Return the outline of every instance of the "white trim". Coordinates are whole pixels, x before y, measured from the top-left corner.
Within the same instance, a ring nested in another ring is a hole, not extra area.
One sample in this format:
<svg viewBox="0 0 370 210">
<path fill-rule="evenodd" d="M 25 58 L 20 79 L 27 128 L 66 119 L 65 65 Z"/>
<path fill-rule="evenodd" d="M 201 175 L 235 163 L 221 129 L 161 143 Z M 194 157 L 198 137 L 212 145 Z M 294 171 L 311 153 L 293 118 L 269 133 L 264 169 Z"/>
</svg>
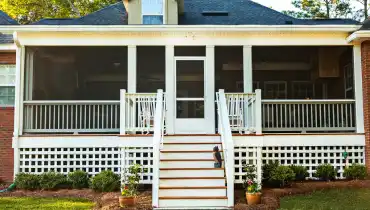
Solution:
<svg viewBox="0 0 370 210">
<path fill-rule="evenodd" d="M 357 133 L 364 133 L 364 123 L 363 102 L 363 93 L 362 78 L 361 49 L 361 45 L 357 45 L 353 46 L 353 54 L 354 84 L 355 87 L 354 94 L 356 102 L 355 101 L 356 111 L 356 129 Z"/>
<path fill-rule="evenodd" d="M 19 26 L 0 26 L 0 31 L 7 32 L 13 32 L 15 31 L 19 32 L 23 31 L 28 32 L 57 31 L 58 32 L 67 31 L 76 32 L 74 31 L 99 32 L 106 32 L 129 31 L 137 31 L 141 32 L 148 31 L 154 32 L 163 31 L 173 32 L 174 31 L 245 31 L 270 31 L 274 32 L 279 31 L 293 32 L 304 31 L 331 32 L 352 32 L 358 30 L 362 25 L 117 25 L 61 25 L 57 26 L 53 25 L 21 25 Z"/>
<path fill-rule="evenodd" d="M 247 46 L 243 46 L 243 70 L 244 88 L 244 93 L 251 93 L 254 91 L 253 88 L 253 78 L 252 51 L 252 46 L 248 45 Z"/>
<path fill-rule="evenodd" d="M 176 114 L 175 109 L 176 104 L 174 104 L 174 103 L 176 96 L 173 90 L 175 90 L 175 81 L 173 80 L 174 74 L 174 46 L 172 45 L 166 45 L 165 54 L 165 82 L 166 102 L 167 112 L 165 116 L 166 116 L 166 130 L 168 134 L 174 134 L 175 114 Z"/>
<path fill-rule="evenodd" d="M 16 45 L 14 44 L 0 44 L 0 51 L 16 51 Z"/>
<path fill-rule="evenodd" d="M 137 83 L 137 50 L 136 46 L 131 45 L 127 47 L 127 63 L 128 61 L 127 70 L 127 92 L 130 93 L 136 93 Z"/>
<path fill-rule="evenodd" d="M 174 57 L 175 61 L 192 61 L 196 60 L 205 61 L 206 59 L 206 57 L 204 56 L 176 56 Z"/>
<path fill-rule="evenodd" d="M 215 46 L 211 45 L 207 45 L 206 48 L 206 53 L 205 74 L 205 89 L 204 98 L 205 100 L 204 105 L 204 109 L 206 122 L 208 122 L 209 126 L 207 133 L 215 134 L 215 124 L 216 120 L 215 113 L 216 113 L 215 108 Z"/>
<path fill-rule="evenodd" d="M 360 30 L 362 31 L 357 31 L 348 36 L 346 40 L 349 44 L 350 43 L 354 41 L 357 41 L 363 39 L 370 38 L 370 30 Z"/>
</svg>

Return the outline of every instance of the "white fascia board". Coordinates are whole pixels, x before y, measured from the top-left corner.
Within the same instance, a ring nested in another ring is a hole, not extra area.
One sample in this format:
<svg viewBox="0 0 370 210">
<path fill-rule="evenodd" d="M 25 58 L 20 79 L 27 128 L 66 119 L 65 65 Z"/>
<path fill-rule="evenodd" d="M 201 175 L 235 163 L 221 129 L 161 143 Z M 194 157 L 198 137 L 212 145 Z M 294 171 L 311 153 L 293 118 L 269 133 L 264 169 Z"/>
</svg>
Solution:
<svg viewBox="0 0 370 210">
<path fill-rule="evenodd" d="M 353 33 L 349 36 L 348 36 L 346 40 L 347 40 L 348 43 L 362 39 L 369 39 L 370 37 L 370 30 L 360 30 L 362 31 L 357 31 Z"/>
<path fill-rule="evenodd" d="M 55 32 L 59 31 L 68 32 L 129 32 L 133 31 L 142 32 L 163 32 L 190 31 L 194 32 L 209 31 L 214 31 L 221 32 L 219 31 L 261 32 L 266 31 L 285 32 L 283 31 L 292 32 L 352 32 L 359 29 L 361 25 L 160 25 L 162 26 L 154 25 L 106 25 L 102 26 L 98 25 L 65 25 L 61 26 L 49 25 L 23 25 L 21 26 L 0 26 L 0 31 L 7 32 L 12 32 L 16 31 L 21 32 Z"/>
</svg>

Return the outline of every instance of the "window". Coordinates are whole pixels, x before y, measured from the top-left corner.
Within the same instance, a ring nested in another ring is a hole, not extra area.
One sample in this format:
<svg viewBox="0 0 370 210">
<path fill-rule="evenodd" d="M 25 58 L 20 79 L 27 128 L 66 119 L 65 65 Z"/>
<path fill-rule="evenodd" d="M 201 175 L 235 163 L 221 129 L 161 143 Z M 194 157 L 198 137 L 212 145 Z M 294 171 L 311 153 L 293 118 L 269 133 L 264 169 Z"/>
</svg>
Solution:
<svg viewBox="0 0 370 210">
<path fill-rule="evenodd" d="M 15 65 L 0 65 L 0 106 L 4 105 L 8 106 L 12 106 L 14 105 L 15 97 L 15 69 L 16 69 Z"/>
<path fill-rule="evenodd" d="M 284 81 L 268 81 L 264 83 L 264 98 L 267 99 L 286 99 L 287 97 L 287 83 Z"/>
<path fill-rule="evenodd" d="M 164 24 L 164 0 L 142 0 L 142 22 L 143 24 L 152 25 L 160 25 Z"/>
<path fill-rule="evenodd" d="M 309 99 L 315 98 L 315 92 L 313 83 L 312 83 L 308 81 L 293 81 L 292 84 L 292 91 L 293 99 L 304 99 L 311 98 Z"/>
</svg>

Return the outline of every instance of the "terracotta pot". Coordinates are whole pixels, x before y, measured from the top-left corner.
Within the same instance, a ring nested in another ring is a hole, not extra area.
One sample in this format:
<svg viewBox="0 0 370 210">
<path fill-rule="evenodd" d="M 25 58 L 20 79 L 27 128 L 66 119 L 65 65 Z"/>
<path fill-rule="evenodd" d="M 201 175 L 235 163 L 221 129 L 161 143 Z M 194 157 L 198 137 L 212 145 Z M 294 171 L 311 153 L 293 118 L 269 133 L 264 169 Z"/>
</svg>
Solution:
<svg viewBox="0 0 370 210">
<path fill-rule="evenodd" d="M 259 204 L 261 203 L 261 199 L 262 193 L 246 193 L 246 198 L 248 206 L 249 205 L 254 205 Z"/>
<path fill-rule="evenodd" d="M 130 206 L 134 206 L 136 204 L 136 200 L 135 197 L 128 197 L 120 196 L 119 199 L 120 207 Z"/>
</svg>

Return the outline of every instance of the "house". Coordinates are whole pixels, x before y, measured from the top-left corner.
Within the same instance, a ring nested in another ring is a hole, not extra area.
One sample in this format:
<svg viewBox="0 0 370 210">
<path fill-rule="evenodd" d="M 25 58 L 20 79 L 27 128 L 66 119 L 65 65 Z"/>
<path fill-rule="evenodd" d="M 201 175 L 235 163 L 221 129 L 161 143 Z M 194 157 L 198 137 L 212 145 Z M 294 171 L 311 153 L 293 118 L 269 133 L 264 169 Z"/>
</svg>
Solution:
<svg viewBox="0 0 370 210">
<path fill-rule="evenodd" d="M 140 163 L 149 170 L 141 176 L 141 182 L 153 185 L 153 207 L 170 208 L 232 207 L 234 203 L 234 185 L 225 183 L 242 183 L 244 163 L 256 164 L 259 181 L 261 177 L 261 165 L 277 159 L 283 165 L 297 164 L 307 167 L 311 178 L 318 164 L 329 163 L 338 169 L 338 177 L 343 179 L 343 170 L 346 164 L 370 162 L 365 153 L 370 133 L 368 110 L 367 60 L 368 42 L 361 43 L 361 23 L 348 19 L 303 20 L 290 17 L 251 1 L 147 0 L 124 0 L 84 17 L 73 19 L 45 19 L 29 25 L 0 27 L 3 31 L 14 32 L 17 56 L 16 71 L 14 133 L 12 145 L 14 149 L 14 172 L 40 173 L 53 170 L 63 173 L 81 169 L 92 175 L 108 169 L 118 173 L 133 163 Z M 224 160 L 224 169 L 213 169 L 212 150 L 215 145 L 220 146 Z M 343 155 L 345 151 L 349 154 L 346 160 Z"/>
<path fill-rule="evenodd" d="M 14 170 L 13 165 L 13 156 L 12 141 L 14 126 L 14 109 L 13 105 L 14 103 L 15 87 L 15 60 L 16 54 L 15 52 L 16 48 L 13 41 L 13 37 L 12 33 L 2 33 L 2 30 L 0 28 L 0 158 L 1 162 L 0 173 L 0 180 L 7 180 L 12 179 Z M 0 11 L 0 27 L 4 26 L 17 25 L 18 23 L 10 18 L 9 16 L 4 13 Z"/>
</svg>

